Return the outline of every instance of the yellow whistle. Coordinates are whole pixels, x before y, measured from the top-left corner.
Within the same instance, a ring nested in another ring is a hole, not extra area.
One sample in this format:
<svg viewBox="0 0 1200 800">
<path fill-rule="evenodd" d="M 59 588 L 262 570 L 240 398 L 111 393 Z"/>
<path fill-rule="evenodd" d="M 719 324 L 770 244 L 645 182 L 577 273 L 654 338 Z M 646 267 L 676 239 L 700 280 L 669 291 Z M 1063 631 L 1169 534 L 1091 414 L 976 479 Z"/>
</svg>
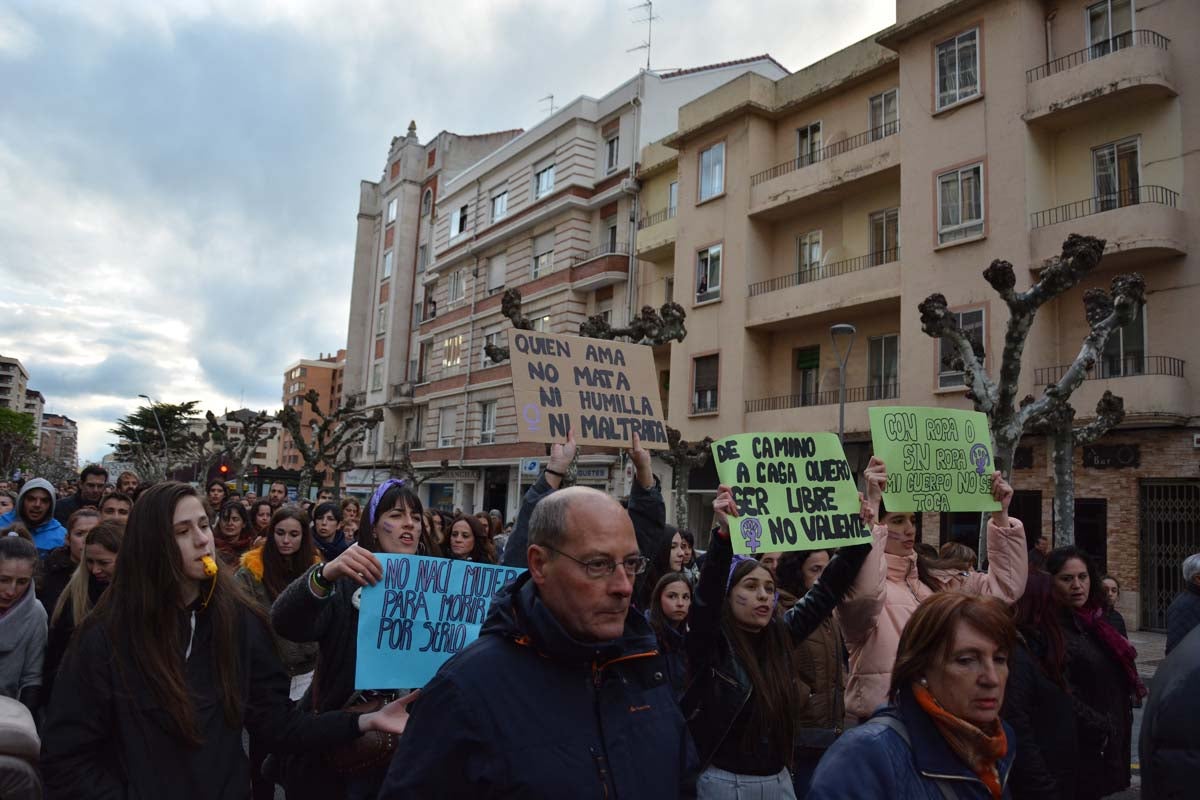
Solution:
<svg viewBox="0 0 1200 800">
<path fill-rule="evenodd" d="M 208 556 L 203 556 L 202 561 L 205 577 L 214 577 L 218 571 L 218 565 L 212 557 Z"/>
</svg>

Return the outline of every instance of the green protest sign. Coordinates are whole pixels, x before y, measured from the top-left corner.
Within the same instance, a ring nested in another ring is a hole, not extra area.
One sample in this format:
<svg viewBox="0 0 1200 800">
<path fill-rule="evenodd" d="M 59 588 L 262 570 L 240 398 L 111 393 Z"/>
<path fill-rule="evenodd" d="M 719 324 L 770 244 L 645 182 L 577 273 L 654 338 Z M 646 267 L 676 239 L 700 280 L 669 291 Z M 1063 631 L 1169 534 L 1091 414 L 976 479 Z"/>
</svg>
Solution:
<svg viewBox="0 0 1200 800">
<path fill-rule="evenodd" d="M 922 407 L 871 407 L 869 412 L 874 454 L 886 464 L 888 476 L 883 505 L 889 510 L 910 512 L 937 511 L 987 512 L 999 510 L 1000 504 L 992 498 L 993 457 L 987 417 L 981 412 L 953 409 Z"/>
<path fill-rule="evenodd" d="M 838 437 L 831 433 L 750 433 L 726 437 L 711 444 L 720 483 L 731 486 L 739 515 L 729 520 L 734 552 L 746 554 L 839 547 L 870 541 L 870 535 L 860 519 L 858 493 Z"/>
</svg>

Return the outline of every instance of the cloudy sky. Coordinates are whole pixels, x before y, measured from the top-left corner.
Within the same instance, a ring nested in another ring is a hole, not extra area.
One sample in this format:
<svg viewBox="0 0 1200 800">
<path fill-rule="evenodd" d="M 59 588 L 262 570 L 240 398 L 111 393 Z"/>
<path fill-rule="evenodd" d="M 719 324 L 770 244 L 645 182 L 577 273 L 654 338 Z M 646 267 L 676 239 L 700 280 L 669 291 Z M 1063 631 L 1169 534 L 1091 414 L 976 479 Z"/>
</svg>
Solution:
<svg viewBox="0 0 1200 800">
<path fill-rule="evenodd" d="M 546 113 L 538 99 L 552 93 L 559 105 L 580 94 L 601 95 L 636 72 L 646 54 L 625 52 L 645 38 L 633 0 L 460 0 L 456 4 L 386 0 L 146 0 L 139 2 L 0 0 L 0 353 L 21 358 L 50 409 L 80 422 L 80 458 L 96 459 L 108 451 L 113 420 L 137 407 L 140 392 L 165 401 L 200 400 L 205 408 L 278 408 L 286 364 L 344 346 L 359 179 L 379 179 L 390 140 L 415 119 L 422 142 L 444 129 L 465 133 L 532 126 Z M 892 23 L 894 0 L 657 0 L 652 67 L 686 67 L 768 52 L 793 71 Z"/>
</svg>

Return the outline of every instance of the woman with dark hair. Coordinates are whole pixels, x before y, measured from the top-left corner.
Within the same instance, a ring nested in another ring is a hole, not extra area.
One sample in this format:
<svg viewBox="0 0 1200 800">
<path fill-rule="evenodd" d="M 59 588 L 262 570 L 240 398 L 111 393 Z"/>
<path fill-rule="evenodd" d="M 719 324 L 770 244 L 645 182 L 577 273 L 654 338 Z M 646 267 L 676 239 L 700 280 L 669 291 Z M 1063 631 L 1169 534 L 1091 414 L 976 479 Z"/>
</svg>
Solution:
<svg viewBox="0 0 1200 800">
<path fill-rule="evenodd" d="M 206 499 L 214 517 L 215 517 L 226 503 L 228 499 L 228 488 L 224 480 L 217 478 L 209 480 L 206 486 Z"/>
<path fill-rule="evenodd" d="M 381 691 L 367 696 L 355 692 L 359 604 L 362 586 L 375 584 L 382 579 L 382 566 L 375 553 L 441 556 L 441 550 L 424 529 L 421 502 L 402 480 L 388 480 L 376 489 L 360 524 L 356 543 L 332 560 L 315 566 L 291 583 L 277 598 L 270 614 L 277 635 L 293 642 L 315 642 L 319 644 L 318 661 L 311 686 L 298 703 L 302 710 L 321 713 L 373 701 L 404 687 L 371 687 Z M 360 765 L 348 780 L 340 776 L 331 759 L 291 759 L 286 769 L 285 784 L 289 800 L 375 797 L 387 769 L 391 749 L 386 749 L 373 761 Z"/>
<path fill-rule="evenodd" d="M 342 526 L 342 510 L 336 502 L 325 502 L 317 506 L 313 514 L 315 544 L 321 556 L 321 560 L 332 561 L 349 547 L 350 543 Z"/>
<path fill-rule="evenodd" d="M 35 715 L 42 701 L 43 661 L 47 638 L 46 611 L 37 600 L 33 584 L 33 577 L 38 561 L 37 547 L 30 541 L 16 535 L 0 536 L 0 695 L 20 700 Z"/>
<path fill-rule="evenodd" d="M 53 614 L 60 596 L 82 562 L 86 535 L 100 523 L 101 517 L 99 510 L 92 507 L 84 507 L 72 513 L 66 522 L 67 536 L 64 545 L 51 551 L 42 562 L 41 574 L 38 578 L 38 597 L 48 614 Z"/>
<path fill-rule="evenodd" d="M 681 544 L 683 540 L 680 533 L 673 525 L 665 524 L 664 528 L 666 537 L 661 547 L 654 553 L 650 555 L 650 562 L 645 572 L 637 577 L 634 588 L 633 605 L 645 614 L 653 608 L 652 595 L 661 577 L 667 574 L 681 572 L 683 564 Z"/>
<path fill-rule="evenodd" d="M 703 768 L 697 786 L 698 798 L 758 797 L 795 798 L 788 767 L 792 760 L 797 717 L 800 701 L 792 657 L 793 646 L 807 638 L 831 612 L 849 587 L 872 546 L 866 544 L 845 548 L 831 561 L 818 583 L 785 614 L 777 617 L 775 581 L 770 572 L 752 557 L 732 555 L 728 517 L 737 513 L 730 487 L 721 486 L 713 504 L 715 528 L 692 607 L 687 646 L 692 680 L 681 702 Z"/>
<path fill-rule="evenodd" d="M 483 524 L 477 516 L 459 515 L 450 527 L 447 554 L 449 558 L 488 564 L 495 564 L 497 560 L 494 546 Z"/>
<path fill-rule="evenodd" d="M 1117 608 L 1117 603 L 1120 596 L 1120 585 L 1118 580 L 1110 574 L 1106 574 L 1101 577 L 1101 581 L 1104 592 L 1104 619 L 1120 634 L 1128 638 L 1126 623 L 1123 617 Z"/>
<path fill-rule="evenodd" d="M 252 503 L 249 509 L 249 515 L 250 527 L 255 540 L 254 545 L 261 544 L 267 535 L 274 510 L 269 501 L 265 499 L 260 499 Z"/>
<path fill-rule="evenodd" d="M 1004 789 L 1017 752 L 1012 730 L 999 719 L 1016 633 L 1009 610 L 1000 599 L 961 592 L 939 592 L 920 604 L 909 619 L 899 639 L 888 696 L 890 704 L 876 711 L 869 721 L 845 732 L 831 747 L 816 770 L 808 797 L 812 800 L 855 798 L 986 798 L 996 800 L 1009 796 Z"/>
<path fill-rule="evenodd" d="M 229 501 L 222 506 L 217 517 L 217 528 L 214 538 L 218 558 L 227 566 L 237 567 L 243 554 L 254 545 L 255 535 L 250 524 L 250 518 L 243 506 L 237 502 Z"/>
<path fill-rule="evenodd" d="M 1145 697 L 1146 691 L 1136 671 L 1136 649 L 1104 620 L 1104 590 L 1093 561 L 1087 553 L 1074 546 L 1056 548 L 1046 558 L 1046 569 L 1050 576 L 1064 648 L 1064 673 L 1074 704 L 1079 746 L 1079 764 L 1076 798 L 1097 798 L 1122 790 L 1130 785 L 1132 713 L 1129 696 Z"/>
<path fill-rule="evenodd" d="M 372 714 L 335 713 L 316 717 L 293 708 L 287 698 L 288 681 L 272 644 L 269 626 L 257 606 L 238 589 L 229 570 L 218 568 L 208 515 L 196 490 L 185 484 L 164 481 L 147 491 L 133 508 L 122 544 L 121 559 L 137 568 L 118 568 L 110 587 L 79 628 L 60 669 L 43 730 L 42 766 L 47 798 L 178 797 L 199 798 L 249 798 L 250 770 L 242 744 L 242 728 L 279 751 L 313 751 L 350 741 L 368 729 L 400 733 L 408 717 L 405 702 Z"/>
<path fill-rule="evenodd" d="M 695 539 L 694 533 L 687 529 L 680 529 L 679 534 L 681 538 L 680 549 L 682 560 L 681 572 L 685 574 L 690 582 L 694 585 L 698 582 L 700 569 L 696 556 Z"/>
<path fill-rule="evenodd" d="M 341 500 L 340 507 L 342 524 L 340 528 L 343 532 L 345 538 L 348 543 L 353 543 L 357 532 L 361 514 L 361 506 L 357 498 L 349 495 Z"/>
<path fill-rule="evenodd" d="M 677 699 L 682 698 L 688 675 L 686 640 L 687 632 L 687 621 L 692 602 L 692 584 L 682 572 L 668 572 L 657 581 L 652 594 L 649 608 L 645 613 L 646 618 L 656 635 L 660 652 L 666 660 L 668 677 Z"/>
</svg>

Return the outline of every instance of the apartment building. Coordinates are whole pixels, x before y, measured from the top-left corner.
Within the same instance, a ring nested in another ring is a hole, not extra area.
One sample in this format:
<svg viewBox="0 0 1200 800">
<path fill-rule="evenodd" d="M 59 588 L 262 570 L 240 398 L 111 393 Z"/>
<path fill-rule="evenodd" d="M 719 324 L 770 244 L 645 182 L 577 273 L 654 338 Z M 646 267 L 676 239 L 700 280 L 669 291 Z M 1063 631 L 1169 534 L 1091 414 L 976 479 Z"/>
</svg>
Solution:
<svg viewBox="0 0 1200 800">
<path fill-rule="evenodd" d="M 627 320 L 636 298 L 638 263 L 631 250 L 637 234 L 638 196 L 635 163 L 641 145 L 672 131 L 679 106 L 743 73 L 757 72 L 772 80 L 788 73 L 773 59 L 763 56 L 669 73 L 642 72 L 600 98 L 580 96 L 527 132 L 517 132 L 459 171 L 441 173 L 439 190 L 420 209 L 422 226 L 417 235 L 416 286 L 389 336 L 383 309 L 377 313 L 376 368 L 387 375 L 404 363 L 404 382 L 389 389 L 386 422 L 364 456 L 372 470 L 357 470 L 355 477 L 367 484 L 406 453 L 419 471 L 438 470 L 439 475 L 421 486 L 423 502 L 444 509 L 500 509 L 507 519 L 515 516 L 523 482 L 533 482 L 546 447 L 517 441 L 509 365 L 490 363 L 483 350 L 488 343 L 505 347 L 510 322 L 499 313 L 504 289 L 520 288 L 524 311 L 540 330 L 573 334 L 589 315 L 604 315 L 617 325 Z M 580 466 L 580 481 L 613 490 L 619 485 L 618 452 L 589 449 Z M 400 364 L 393 354 L 407 343 Z M 381 393 L 387 382 L 369 381 Z"/>
<path fill-rule="evenodd" d="M 317 391 L 321 413 L 332 414 L 342 403 L 346 349 L 339 349 L 337 353 L 328 355 L 321 353 L 317 359 L 301 359 L 289 365 L 284 372 L 282 396 L 283 405 L 293 407 L 299 415 L 302 432 L 310 432 L 311 426 L 319 422 L 318 416 L 303 397 L 311 390 Z M 290 470 L 299 470 L 303 465 L 303 459 L 290 433 L 285 428 L 279 431 L 278 467 Z M 322 481 L 332 481 L 332 474 L 327 470 Z"/>
<path fill-rule="evenodd" d="M 21 411 L 25 411 L 25 398 L 29 378 L 29 374 L 19 359 L 0 355 L 0 407 Z"/>
<path fill-rule="evenodd" d="M 45 399 L 41 392 L 31 389 L 26 389 L 23 410 L 28 413 L 33 417 L 35 431 L 40 431 L 43 419 L 45 403 Z"/>
<path fill-rule="evenodd" d="M 45 412 L 40 430 L 40 453 L 42 457 L 55 460 L 72 470 L 78 469 L 78 455 L 77 451 L 78 433 L 76 422 L 67 416 Z"/>
<path fill-rule="evenodd" d="M 645 194 L 655 185 L 661 214 L 646 216 L 637 254 L 654 265 L 643 271 L 642 292 L 671 296 L 687 308 L 689 336 L 669 353 L 670 419 L 689 438 L 768 430 L 838 430 L 840 355 L 845 357 L 847 455 L 857 470 L 869 457 L 868 406 L 882 404 L 971 407 L 951 353 L 921 331 L 917 305 L 933 291 L 944 294 L 995 370 L 1004 343 L 1008 309 L 980 275 L 994 258 L 1016 265 L 1019 288 L 1029 286 L 1071 232 L 1106 238 L 1105 258 L 1087 282 L 1040 310 L 1025 349 L 1019 396 L 1041 393 L 1071 363 L 1086 333 L 1082 294 L 1121 272 L 1141 271 L 1149 288 L 1137 321 L 1117 332 L 1073 399 L 1078 421 L 1088 420 L 1105 389 L 1125 398 L 1126 423 L 1077 455 L 1076 538 L 1126 587 L 1121 608 L 1130 623 L 1161 629 L 1166 606 L 1179 587 L 1179 562 L 1200 547 L 1200 402 L 1187 364 L 1200 356 L 1188 314 L 1200 301 L 1200 222 L 1193 197 L 1200 193 L 1200 103 L 1200 55 L 1189 44 L 1200 31 L 1200 6 L 1185 0 L 1140 3 L 1128 0 L 898 0 L 895 26 L 780 80 L 746 74 L 680 108 L 677 131 L 642 152 Z M 1029 435 L 1016 455 L 1014 508 L 1032 541 L 1053 529 L 1051 448 L 1047 440 Z M 922 538 L 932 543 L 975 539 L 979 515 L 921 514 Z M 690 476 L 692 527 L 705 530 L 717 479 L 710 466 Z"/>
</svg>

